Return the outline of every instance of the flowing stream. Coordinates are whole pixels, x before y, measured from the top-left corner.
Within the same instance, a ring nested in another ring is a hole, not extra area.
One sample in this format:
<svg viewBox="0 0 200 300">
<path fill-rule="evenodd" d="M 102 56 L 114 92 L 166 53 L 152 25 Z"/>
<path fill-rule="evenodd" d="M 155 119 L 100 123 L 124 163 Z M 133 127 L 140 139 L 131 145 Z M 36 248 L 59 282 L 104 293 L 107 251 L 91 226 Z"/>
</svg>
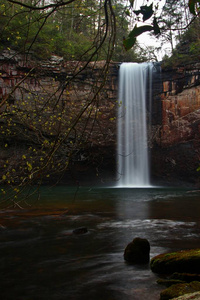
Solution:
<svg viewBox="0 0 200 300">
<path fill-rule="evenodd" d="M 120 66 L 119 79 L 119 98 L 118 121 L 118 176 L 119 178 L 118 185 L 124 187 L 150 187 L 149 170 L 148 147 L 147 142 L 147 118 L 146 101 L 151 102 L 151 96 L 152 74 L 153 64 L 149 63 L 144 63 L 140 64 L 134 63 L 124 63 Z"/>
<path fill-rule="evenodd" d="M 160 293 L 164 288 L 156 283 L 158 276 L 151 272 L 149 265 L 134 266 L 126 263 L 123 258 L 123 253 L 126 246 L 134 238 L 138 236 L 149 240 L 151 246 L 150 257 L 165 252 L 200 247 L 200 222 L 199 218 L 200 204 L 198 191 L 189 191 L 185 189 L 155 188 L 148 189 L 116 188 L 81 188 L 57 187 L 51 188 L 43 187 L 41 193 L 41 201 L 32 203 L 32 207 L 21 210 L 0 210 L 0 270 L 1 274 L 0 289 L 1 299 L 10 300 L 89 300 L 158 300 Z M 74 234 L 73 230 L 80 227 L 86 227 L 88 232 L 80 235 Z"/>
</svg>

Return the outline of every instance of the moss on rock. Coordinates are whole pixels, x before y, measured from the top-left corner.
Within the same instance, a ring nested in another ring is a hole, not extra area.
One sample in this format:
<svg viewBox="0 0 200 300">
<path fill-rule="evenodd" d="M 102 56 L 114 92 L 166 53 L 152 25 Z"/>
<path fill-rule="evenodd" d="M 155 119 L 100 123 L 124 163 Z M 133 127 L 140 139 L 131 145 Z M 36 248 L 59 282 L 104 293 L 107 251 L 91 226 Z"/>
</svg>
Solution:
<svg viewBox="0 0 200 300">
<path fill-rule="evenodd" d="M 170 275 L 169 279 L 172 280 L 180 280 L 185 282 L 200 281 L 200 274 L 196 274 L 184 273 L 178 273 L 177 272 L 173 273 L 172 275 Z"/>
<path fill-rule="evenodd" d="M 194 249 L 192 250 L 187 250 L 175 252 L 171 253 L 161 254 L 152 258 L 150 263 L 151 269 L 154 272 L 160 274 L 171 274 L 175 272 L 183 273 L 200 274 L 200 249 Z"/>
<path fill-rule="evenodd" d="M 193 293 L 199 291 L 200 291 L 200 282 L 196 281 L 194 281 L 190 283 L 177 284 L 173 285 L 161 292 L 160 296 L 160 300 L 166 300 L 175 298 L 186 294 Z"/>
<path fill-rule="evenodd" d="M 173 279 L 158 279 L 157 282 L 158 284 L 166 286 L 166 287 L 170 287 L 172 285 L 176 284 L 185 283 L 185 281 Z"/>
<path fill-rule="evenodd" d="M 177 297 L 172 299 L 173 300 L 197 300 L 197 299 L 199 300 L 200 298 L 200 292 L 196 292 L 194 293 L 189 293 L 182 296 Z"/>
</svg>

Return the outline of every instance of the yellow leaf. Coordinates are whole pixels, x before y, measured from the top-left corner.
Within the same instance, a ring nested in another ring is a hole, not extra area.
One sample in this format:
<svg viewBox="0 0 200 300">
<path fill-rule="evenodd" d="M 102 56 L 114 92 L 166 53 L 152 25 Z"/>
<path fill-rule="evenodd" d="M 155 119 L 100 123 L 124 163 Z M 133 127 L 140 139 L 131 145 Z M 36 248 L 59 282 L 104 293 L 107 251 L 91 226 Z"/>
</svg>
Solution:
<svg viewBox="0 0 200 300">
<path fill-rule="evenodd" d="M 32 169 L 32 165 L 28 162 L 27 161 L 28 171 L 31 171 Z"/>
</svg>

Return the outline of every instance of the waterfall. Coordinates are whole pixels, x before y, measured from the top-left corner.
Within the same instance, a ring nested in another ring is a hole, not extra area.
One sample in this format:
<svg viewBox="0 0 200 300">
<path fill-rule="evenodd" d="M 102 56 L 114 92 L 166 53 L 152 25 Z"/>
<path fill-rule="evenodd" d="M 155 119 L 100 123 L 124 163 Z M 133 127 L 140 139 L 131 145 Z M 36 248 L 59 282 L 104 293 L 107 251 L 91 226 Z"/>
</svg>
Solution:
<svg viewBox="0 0 200 300">
<path fill-rule="evenodd" d="M 147 101 L 151 102 L 151 96 L 147 94 L 147 89 L 151 95 L 152 75 L 153 64 L 149 63 L 144 63 L 140 64 L 134 63 L 124 63 L 120 66 L 119 77 L 119 87 L 118 130 L 118 147 L 117 151 L 118 159 L 118 187 L 146 187 L 150 186 L 149 162 L 148 155 L 147 132 L 147 114 L 146 105 Z"/>
</svg>

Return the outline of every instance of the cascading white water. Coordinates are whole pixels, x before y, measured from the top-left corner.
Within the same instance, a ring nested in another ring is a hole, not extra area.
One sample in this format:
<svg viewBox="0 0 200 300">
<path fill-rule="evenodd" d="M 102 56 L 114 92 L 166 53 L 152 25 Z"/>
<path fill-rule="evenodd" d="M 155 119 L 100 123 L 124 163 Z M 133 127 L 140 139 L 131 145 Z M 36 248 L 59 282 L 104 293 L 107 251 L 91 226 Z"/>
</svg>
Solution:
<svg viewBox="0 0 200 300">
<path fill-rule="evenodd" d="M 134 63 L 124 63 L 120 66 L 119 81 L 119 99 L 118 122 L 118 150 L 117 148 L 118 156 L 118 187 L 146 187 L 150 186 L 149 165 L 148 153 L 147 136 L 146 106 L 147 90 L 147 75 L 150 81 L 152 81 L 152 71 L 153 65 L 149 63 L 144 63 L 140 64 Z M 148 88 L 151 92 L 151 82 Z"/>
</svg>

